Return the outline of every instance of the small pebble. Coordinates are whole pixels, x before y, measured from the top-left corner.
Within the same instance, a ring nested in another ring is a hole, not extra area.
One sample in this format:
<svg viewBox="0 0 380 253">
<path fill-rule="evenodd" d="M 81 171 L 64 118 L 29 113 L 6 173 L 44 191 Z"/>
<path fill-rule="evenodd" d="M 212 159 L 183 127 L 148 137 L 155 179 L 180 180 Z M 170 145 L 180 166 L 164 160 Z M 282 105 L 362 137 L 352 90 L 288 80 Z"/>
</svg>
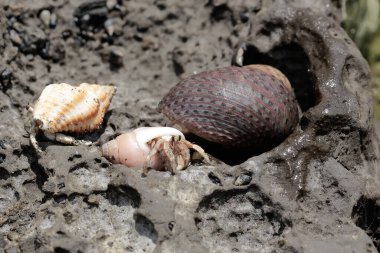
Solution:
<svg viewBox="0 0 380 253">
<path fill-rule="evenodd" d="M 251 176 L 245 174 L 241 174 L 243 175 L 238 176 L 235 181 L 234 184 L 234 185 L 239 186 L 247 185 L 251 182 L 252 178 Z"/>
<path fill-rule="evenodd" d="M 54 13 L 52 13 L 50 19 L 50 26 L 51 28 L 55 28 L 57 23 L 57 15 Z"/>
<path fill-rule="evenodd" d="M 245 43 L 241 44 L 235 55 L 234 59 L 234 63 L 239 66 L 243 66 L 244 54 L 247 49 L 245 44 L 243 44 Z"/>
<path fill-rule="evenodd" d="M 90 15 L 89 14 L 86 14 L 81 18 L 81 22 L 88 23 L 90 19 Z"/>
<path fill-rule="evenodd" d="M 72 31 L 68 29 L 66 30 L 64 30 L 61 34 L 62 38 L 65 40 L 72 36 Z"/>
<path fill-rule="evenodd" d="M 109 61 L 110 65 L 112 70 L 114 70 L 118 69 L 123 66 L 123 58 L 124 54 L 122 50 L 120 49 L 115 48 L 110 52 Z"/>
<path fill-rule="evenodd" d="M 39 17 L 44 25 L 47 27 L 49 27 L 50 26 L 51 14 L 49 10 L 45 9 L 43 10 L 42 10 L 39 16 Z"/>
<path fill-rule="evenodd" d="M 217 185 L 222 186 L 221 180 L 220 180 L 218 176 L 217 176 L 212 172 L 211 171 L 208 175 L 208 176 L 212 183 L 216 184 Z"/>
<path fill-rule="evenodd" d="M 92 194 L 88 197 L 88 200 L 87 198 L 88 203 L 96 205 L 99 205 L 100 201 L 101 203 L 101 199 L 98 195 Z"/>
<path fill-rule="evenodd" d="M 6 69 L 3 70 L 0 75 L 0 86 L 2 91 L 5 91 L 9 89 L 12 85 L 11 81 L 12 77 L 12 72 L 11 70 L 6 68 Z"/>
<path fill-rule="evenodd" d="M 240 19 L 242 23 L 246 23 L 249 19 L 249 13 L 247 12 L 240 12 Z"/>
<path fill-rule="evenodd" d="M 15 22 L 12 27 L 16 32 L 19 32 L 24 30 L 24 26 L 20 23 L 19 22 Z"/>
<path fill-rule="evenodd" d="M 17 45 L 21 45 L 22 44 L 22 40 L 21 38 L 15 30 L 10 30 L 10 38 L 13 43 Z"/>
<path fill-rule="evenodd" d="M 107 0 L 106 3 L 107 9 L 111 10 L 114 9 L 117 3 L 117 0 Z"/>
<path fill-rule="evenodd" d="M 26 54 L 26 59 L 30 62 L 34 61 L 34 55 L 30 54 L 28 54 L 27 56 Z"/>
<path fill-rule="evenodd" d="M 105 29 L 108 35 L 111 36 L 114 34 L 114 29 L 113 20 L 111 19 L 107 19 L 104 24 Z"/>
<path fill-rule="evenodd" d="M 153 49 L 153 50 L 157 50 L 159 49 L 159 45 L 156 39 L 152 36 L 144 36 L 142 42 L 142 49 L 144 50 Z"/>
</svg>

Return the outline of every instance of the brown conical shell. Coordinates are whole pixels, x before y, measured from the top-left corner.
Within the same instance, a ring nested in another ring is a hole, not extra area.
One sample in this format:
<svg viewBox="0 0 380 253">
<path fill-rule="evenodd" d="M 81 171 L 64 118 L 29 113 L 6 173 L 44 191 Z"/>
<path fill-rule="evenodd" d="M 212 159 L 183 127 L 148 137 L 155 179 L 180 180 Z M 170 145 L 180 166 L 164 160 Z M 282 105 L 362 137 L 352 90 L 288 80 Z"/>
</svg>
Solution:
<svg viewBox="0 0 380 253">
<path fill-rule="evenodd" d="M 89 132 L 97 129 L 102 122 L 105 114 L 109 106 L 116 89 L 114 86 L 107 86 L 83 83 L 78 86 L 72 86 L 65 83 L 59 84 L 50 84 L 43 90 L 33 109 L 33 119 L 38 128 L 52 133 L 65 132 Z"/>
<path fill-rule="evenodd" d="M 183 80 L 170 90 L 160 103 L 158 109 L 173 123 L 194 134 L 210 141 L 231 147 L 255 146 L 278 141 L 290 134 L 298 122 L 299 116 L 297 103 L 289 81 L 279 70 L 267 65 L 249 65 L 242 67 L 227 67 L 200 73 L 187 78 Z"/>
</svg>

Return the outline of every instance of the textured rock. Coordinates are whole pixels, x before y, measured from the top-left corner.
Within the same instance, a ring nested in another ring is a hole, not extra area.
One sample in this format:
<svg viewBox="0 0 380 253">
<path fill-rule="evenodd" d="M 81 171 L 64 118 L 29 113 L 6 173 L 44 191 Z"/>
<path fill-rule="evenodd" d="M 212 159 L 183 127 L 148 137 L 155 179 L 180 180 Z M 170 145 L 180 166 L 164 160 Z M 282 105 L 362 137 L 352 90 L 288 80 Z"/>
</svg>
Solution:
<svg viewBox="0 0 380 253">
<path fill-rule="evenodd" d="M 269 1 L 154 1 L 95 1 L 94 5 L 84 1 L 35 1 L 21 4 L 12 0 L 0 4 L 0 31 L 5 41 L 0 41 L 0 71 L 7 70 L 12 76 L 2 81 L 0 96 L 0 248 L 8 252 L 274 252 L 376 252 L 380 247 L 378 241 L 380 184 L 378 139 L 373 130 L 369 70 L 367 64 L 340 25 L 340 1 L 283 0 Z M 31 122 L 27 110 L 47 84 L 56 82 L 79 83 L 83 82 L 112 83 L 119 88 L 100 130 L 80 138 L 104 141 L 112 135 L 139 126 L 155 126 L 164 124 L 164 118 L 154 109 L 162 97 L 181 77 L 205 70 L 229 65 L 236 62 L 234 55 L 240 47 L 242 64 L 265 63 L 281 69 L 291 81 L 302 111 L 302 117 L 296 130 L 279 146 L 258 156 L 248 155 L 244 161 L 231 167 L 228 159 L 209 166 L 194 164 L 174 176 L 167 172 L 150 171 L 147 177 L 142 177 L 140 169 L 132 170 L 120 165 L 112 165 L 101 156 L 97 147 L 71 147 L 40 139 L 45 152 L 38 156 L 28 143 L 28 132 Z M 56 26 L 47 28 L 40 20 L 39 13 L 45 9 L 57 15 Z M 123 53 L 117 55 L 117 68 L 110 67 L 111 60 L 108 56 L 114 48 L 122 48 Z M 105 20 L 112 20 L 112 35 L 104 25 Z M 101 16 L 101 23 L 93 23 L 96 15 Z"/>
</svg>

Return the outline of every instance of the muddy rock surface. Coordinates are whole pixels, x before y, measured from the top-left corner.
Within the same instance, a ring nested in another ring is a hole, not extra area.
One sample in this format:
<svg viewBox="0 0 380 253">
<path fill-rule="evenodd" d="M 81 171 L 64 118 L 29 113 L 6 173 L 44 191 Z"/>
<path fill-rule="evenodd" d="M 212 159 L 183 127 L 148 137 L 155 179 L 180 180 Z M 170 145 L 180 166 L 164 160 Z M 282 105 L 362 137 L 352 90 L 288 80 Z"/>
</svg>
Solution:
<svg viewBox="0 0 380 253">
<path fill-rule="evenodd" d="M 379 252 L 380 185 L 378 136 L 374 132 L 372 117 L 369 67 L 358 50 L 341 27 L 340 1 L 315 1 L 308 0 L 242 1 L 219 0 L 207 1 L 132 1 L 110 0 L 80 1 L 69 0 L 27 1 L 5 0 L 0 3 L 0 158 L 0 252 L 269 252 Z M 193 164 L 183 171 L 173 175 L 168 172 L 149 171 L 147 178 L 141 176 L 142 169 L 129 169 L 121 165 L 114 165 L 103 158 L 97 146 L 67 146 L 39 138 L 44 153 L 38 155 L 28 142 L 31 124 L 29 109 L 46 85 L 57 82 L 114 84 L 118 89 L 102 127 L 97 131 L 80 138 L 103 141 L 115 134 L 140 126 L 165 125 L 164 117 L 155 110 L 161 98 L 183 77 L 218 67 L 252 63 L 269 64 L 282 70 L 291 82 L 302 111 L 302 116 L 296 130 L 277 147 L 233 165 L 227 160 L 212 164 Z"/>
</svg>

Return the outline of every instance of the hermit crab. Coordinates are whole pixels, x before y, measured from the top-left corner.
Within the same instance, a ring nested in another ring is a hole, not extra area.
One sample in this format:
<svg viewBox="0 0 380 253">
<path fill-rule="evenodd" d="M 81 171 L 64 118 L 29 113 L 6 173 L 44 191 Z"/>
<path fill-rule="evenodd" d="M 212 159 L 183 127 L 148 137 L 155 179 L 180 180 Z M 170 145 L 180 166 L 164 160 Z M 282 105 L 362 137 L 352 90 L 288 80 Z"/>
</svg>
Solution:
<svg viewBox="0 0 380 253">
<path fill-rule="evenodd" d="M 114 86 L 107 86 L 95 84 L 82 83 L 78 86 L 74 86 L 64 83 L 58 84 L 51 84 L 45 87 L 33 108 L 29 108 L 33 115 L 33 119 L 34 125 L 30 134 L 30 140 L 32 145 L 38 152 L 42 152 L 36 139 L 37 132 L 42 131 L 47 138 L 67 144 L 78 145 L 83 144 L 88 146 L 91 142 L 82 140 L 78 140 L 71 136 L 67 136 L 63 132 L 81 133 L 90 132 L 98 129 L 109 106 L 116 89 Z"/>
<path fill-rule="evenodd" d="M 143 172 L 146 176 L 149 167 L 156 170 L 162 170 L 167 169 L 173 173 L 185 169 L 189 165 L 192 160 L 190 153 L 190 150 L 195 150 L 206 162 L 210 163 L 210 160 L 208 156 L 200 146 L 193 144 L 186 140 L 183 134 L 177 129 L 169 127 L 141 127 L 129 132 L 125 133 L 110 141 L 102 145 L 101 149 L 103 156 L 110 160 L 112 163 L 123 164 L 129 167 L 143 167 Z"/>
</svg>

